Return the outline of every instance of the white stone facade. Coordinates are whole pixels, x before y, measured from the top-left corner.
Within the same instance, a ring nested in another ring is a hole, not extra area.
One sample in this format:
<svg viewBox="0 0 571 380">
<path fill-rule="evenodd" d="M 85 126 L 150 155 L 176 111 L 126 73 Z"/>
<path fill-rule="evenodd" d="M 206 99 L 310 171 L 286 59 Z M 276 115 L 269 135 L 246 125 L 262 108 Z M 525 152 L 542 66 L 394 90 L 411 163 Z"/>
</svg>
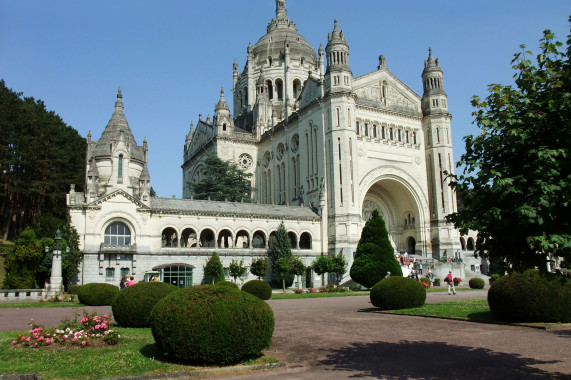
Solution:
<svg viewBox="0 0 571 380">
<path fill-rule="evenodd" d="M 70 192 L 68 200 L 72 222 L 79 231 L 85 256 L 81 282 L 119 282 L 121 269 L 142 280 L 144 273 L 165 272 L 169 265 L 180 265 L 192 272 L 192 284 L 201 283 L 203 264 L 215 249 L 226 267 L 233 258 L 243 259 L 247 266 L 252 258 L 265 255 L 269 237 L 283 220 L 293 244 L 295 254 L 301 256 L 308 267 L 304 285 L 320 285 L 310 266 L 317 255 L 343 252 L 350 266 L 364 224 L 373 209 L 378 209 L 384 218 L 395 250 L 417 255 L 425 260 L 442 260 L 457 255 L 463 249 L 458 231 L 444 222 L 446 214 L 456 211 L 456 197 L 447 184 L 445 172 L 454 173 L 450 120 L 442 70 L 430 50 L 422 75 L 424 93 L 420 97 L 391 73 L 384 56 L 380 56 L 377 70 L 358 77 L 352 75 L 349 60 L 349 46 L 336 21 L 324 49 L 320 46 L 317 52 L 297 31 L 295 24 L 288 18 L 284 0 L 276 0 L 276 17 L 268 24 L 267 32 L 254 46 L 248 45 L 245 67 L 241 73 L 235 60 L 233 66 L 233 114 L 227 104 L 223 89 L 212 119 L 199 117 L 196 127 L 192 124 L 184 145 L 183 180 L 183 198 L 192 198 L 186 182 L 201 178 L 206 151 L 215 151 L 221 159 L 234 161 L 252 176 L 252 204 L 153 198 L 149 196 L 150 178 L 146 165 L 147 143 L 137 146 L 124 116 L 120 92 L 113 116 L 98 142 L 89 140 L 85 194 Z M 121 245 L 106 244 L 106 232 L 115 221 L 121 233 L 127 227 L 131 234 L 129 243 Z M 120 177 L 120 166 L 129 173 Z"/>
</svg>

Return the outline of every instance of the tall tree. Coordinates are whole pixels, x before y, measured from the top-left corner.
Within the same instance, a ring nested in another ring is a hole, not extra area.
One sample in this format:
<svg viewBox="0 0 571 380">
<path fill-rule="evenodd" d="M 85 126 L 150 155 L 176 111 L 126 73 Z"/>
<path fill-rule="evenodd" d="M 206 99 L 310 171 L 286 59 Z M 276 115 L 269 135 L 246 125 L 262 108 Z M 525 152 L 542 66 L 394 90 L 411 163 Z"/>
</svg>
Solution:
<svg viewBox="0 0 571 380">
<path fill-rule="evenodd" d="M 352 279 L 366 287 L 371 288 L 378 282 L 380 282 L 389 271 L 394 276 L 402 276 L 402 270 L 398 262 L 394 256 L 394 250 L 390 242 L 384 220 L 377 210 L 373 210 L 371 217 L 366 223 L 362 231 L 361 237 L 359 241 L 352 266 L 350 270 L 350 275 Z"/>
<path fill-rule="evenodd" d="M 187 182 L 187 185 L 193 194 L 194 199 L 210 199 L 216 201 L 224 201 L 226 200 L 236 202 L 242 201 L 247 202 L 251 201 L 252 186 L 250 180 L 252 174 L 244 171 L 238 167 L 238 165 L 230 161 L 221 160 L 213 151 L 206 154 L 204 165 L 203 177 L 198 182 Z"/>
<path fill-rule="evenodd" d="M 43 254 L 41 245 L 36 236 L 35 232 L 32 229 L 28 228 L 22 232 L 16 242 L 11 252 L 6 256 L 5 263 L 6 275 L 3 281 L 3 289 L 33 289 L 37 288 L 36 276 L 37 268 L 42 260 Z"/>
<path fill-rule="evenodd" d="M 274 286 L 279 286 L 282 280 L 281 276 L 277 276 L 274 270 L 274 263 L 281 258 L 285 258 L 287 260 L 292 257 L 291 245 L 291 241 L 288 235 L 287 231 L 283 222 L 281 222 L 276 231 L 275 235 L 270 238 L 268 253 L 272 269 L 272 278 L 271 280 Z M 291 271 L 286 276 L 285 282 L 288 288 L 293 282 L 293 275 Z"/>
<path fill-rule="evenodd" d="M 469 229 L 479 231 L 475 250 L 492 261 L 505 261 L 511 271 L 537 267 L 544 271 L 550 255 L 571 258 L 571 120 L 571 34 L 567 42 L 566 52 L 560 51 L 561 42 L 554 41 L 554 34 L 546 29 L 540 42 L 540 52 L 532 63 L 532 53 L 522 45 L 522 51 L 513 56 L 515 86 L 495 84 L 489 85 L 489 94 L 484 101 L 475 95 L 472 100 L 475 120 L 481 131 L 478 136 L 465 136 L 466 151 L 457 166 L 464 166 L 463 174 L 452 177 L 451 185 L 461 198 L 463 207 L 447 218 L 465 233 Z"/>
<path fill-rule="evenodd" d="M 74 129 L 64 123 L 61 118 L 52 111 L 47 111 L 44 103 L 31 97 L 25 97 L 7 88 L 4 81 L 0 79 L 0 228 L 4 239 L 13 238 L 30 225 L 41 215 L 53 215 L 63 223 L 66 219 L 65 195 L 69 189 L 70 184 L 74 184 L 78 190 L 83 188 L 84 181 L 86 142 Z"/>
</svg>

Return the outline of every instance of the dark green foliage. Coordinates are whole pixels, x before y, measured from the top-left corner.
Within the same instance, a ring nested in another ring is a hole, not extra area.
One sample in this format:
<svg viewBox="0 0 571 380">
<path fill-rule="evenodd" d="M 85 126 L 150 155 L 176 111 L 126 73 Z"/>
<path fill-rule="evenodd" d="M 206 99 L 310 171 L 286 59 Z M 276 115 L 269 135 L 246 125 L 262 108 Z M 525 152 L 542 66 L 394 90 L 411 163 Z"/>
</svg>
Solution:
<svg viewBox="0 0 571 380">
<path fill-rule="evenodd" d="M 546 272 L 546 262 L 552 256 L 571 258 L 571 143 L 571 62 L 571 37 L 567 41 L 566 49 L 560 52 L 561 42 L 555 42 L 553 32 L 546 30 L 540 42 L 540 52 L 533 63 L 532 52 L 522 48 L 512 61 L 515 86 L 495 84 L 489 85 L 489 94 L 483 101 L 477 96 L 472 98 L 475 120 L 480 132 L 478 136 L 465 136 L 466 150 L 457 165 L 464 168 L 462 175 L 452 177 L 451 185 L 456 191 L 463 206 L 459 211 L 448 216 L 448 221 L 453 222 L 464 233 L 471 229 L 479 231 L 476 246 L 477 253 L 489 259 L 492 264 L 508 263 L 506 268 L 490 268 L 490 272 L 519 271 L 534 267 Z"/>
<path fill-rule="evenodd" d="M 213 285 L 220 286 L 230 287 L 232 288 L 239 289 L 238 285 L 236 283 L 229 281 L 221 281 L 216 283 Z"/>
<path fill-rule="evenodd" d="M 72 127 L 66 125 L 59 116 L 52 111 L 47 111 L 44 103 L 31 97 L 26 97 L 7 88 L 4 81 L 0 80 L 0 232 L 4 239 L 13 238 L 21 233 L 26 227 L 36 223 L 41 215 L 58 219 L 61 224 L 65 222 L 67 213 L 65 195 L 69 190 L 71 184 L 75 184 L 77 191 L 81 191 L 84 183 L 86 142 Z"/>
<path fill-rule="evenodd" d="M 312 267 L 316 274 L 321 275 L 322 277 L 322 284 L 325 284 L 324 275 L 325 273 L 329 273 L 333 271 L 334 266 L 332 257 L 328 255 L 321 255 L 312 263 Z"/>
<path fill-rule="evenodd" d="M 339 253 L 332 256 L 332 265 L 331 272 L 336 274 L 336 283 L 339 284 L 341 280 L 343 275 L 346 273 L 347 269 L 347 262 L 342 252 Z"/>
<path fill-rule="evenodd" d="M 485 284 L 484 280 L 480 278 L 473 278 L 469 280 L 469 287 L 472 289 L 483 289 Z"/>
<path fill-rule="evenodd" d="M 78 293 L 78 299 L 80 303 L 90 306 L 110 306 L 115 298 L 119 292 L 119 288 L 115 285 L 104 283 L 91 283 L 83 285 L 79 290 Z"/>
<path fill-rule="evenodd" d="M 252 174 L 244 172 L 238 165 L 230 161 L 225 161 L 221 159 L 213 152 L 206 153 L 205 166 L 203 176 L 198 182 L 187 182 L 188 187 L 193 194 L 194 199 L 210 199 L 214 201 L 251 202 L 251 197 L 252 189 L 250 181 Z"/>
<path fill-rule="evenodd" d="M 373 305 L 383 310 L 393 310 L 409 308 L 416 308 L 424 305 L 426 298 L 426 291 L 424 285 L 417 280 L 400 276 L 402 277 L 391 277 L 383 280 L 374 285 L 370 293 L 370 300 Z"/>
<path fill-rule="evenodd" d="M 70 285 L 68 288 L 68 293 L 71 294 L 75 294 L 77 295 L 79 291 L 82 286 L 83 285 Z"/>
<path fill-rule="evenodd" d="M 283 286 L 284 288 L 292 285 L 294 278 L 293 272 L 288 269 L 292 268 L 288 265 L 285 265 L 292 256 L 291 247 L 291 242 L 284 224 L 282 221 L 278 227 L 275 235 L 270 238 L 268 254 L 272 271 L 271 280 L 272 285 L 279 287 Z M 287 259 L 276 266 L 276 262 L 282 258 Z"/>
<path fill-rule="evenodd" d="M 557 322 L 566 323 L 571 322 L 571 280 L 549 273 L 540 274 L 537 270 L 529 270 L 523 273 L 514 273 L 501 277 L 492 284 L 488 292 L 488 303 L 491 311 L 495 318 L 511 322 Z"/>
<path fill-rule="evenodd" d="M 177 291 L 179 287 L 163 282 L 153 282 L 138 283 L 121 290 L 115 298 L 112 304 L 112 312 L 115 320 L 121 327 L 150 327 L 150 315 L 151 311 L 158 301 L 175 291 Z"/>
<path fill-rule="evenodd" d="M 161 348 L 181 361 L 196 364 L 215 364 L 220 365 L 239 362 L 243 358 L 259 355 L 262 350 L 270 346 L 274 329 L 274 318 L 272 310 L 267 303 L 251 294 L 233 288 L 222 286 L 197 286 L 177 291 L 159 301 L 151 313 L 151 326 L 154 339 Z"/>
<path fill-rule="evenodd" d="M 241 290 L 249 293 L 254 295 L 263 300 L 267 300 L 271 298 L 272 294 L 272 290 L 271 286 L 267 282 L 259 280 L 252 280 L 247 282 L 242 286 Z"/>
<path fill-rule="evenodd" d="M 269 268 L 268 260 L 266 258 L 260 257 L 262 258 L 254 259 L 252 262 L 250 267 L 250 271 L 253 275 L 257 276 L 260 281 L 262 279 L 261 278 L 265 276 Z"/>
<path fill-rule="evenodd" d="M 37 287 L 36 276 L 36 272 L 37 268 L 41 262 L 43 255 L 41 244 L 37 239 L 34 231 L 27 227 L 22 233 L 16 242 L 12 250 L 6 257 L 4 262 L 6 273 L 3 282 L 3 289 L 33 289 Z"/>
<path fill-rule="evenodd" d="M 215 251 L 204 266 L 204 284 L 213 284 L 225 280 L 224 272 L 224 268 L 217 253 Z"/>
<path fill-rule="evenodd" d="M 230 276 L 234 279 L 234 282 L 236 282 L 238 278 L 242 279 L 242 276 L 246 275 L 248 270 L 248 266 L 244 266 L 244 260 L 237 261 L 236 259 L 233 259 L 230 264 L 228 270 L 229 268 L 229 272 Z"/>
<path fill-rule="evenodd" d="M 370 288 L 385 277 L 387 272 L 391 272 L 391 276 L 402 276 L 402 270 L 399 263 L 394 256 L 394 250 L 390 243 L 388 233 L 383 218 L 379 214 L 377 210 L 373 210 L 372 215 L 363 228 L 353 263 L 350 271 L 350 275 L 353 280 L 368 288 Z"/>
</svg>

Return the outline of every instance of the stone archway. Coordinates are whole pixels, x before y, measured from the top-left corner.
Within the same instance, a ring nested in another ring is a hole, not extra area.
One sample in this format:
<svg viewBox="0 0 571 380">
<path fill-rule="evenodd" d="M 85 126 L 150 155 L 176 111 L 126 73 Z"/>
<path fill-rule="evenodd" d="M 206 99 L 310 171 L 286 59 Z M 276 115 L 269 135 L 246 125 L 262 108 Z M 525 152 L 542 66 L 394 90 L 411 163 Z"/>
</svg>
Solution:
<svg viewBox="0 0 571 380">
<path fill-rule="evenodd" d="M 405 179 L 392 176 L 379 179 L 371 183 L 365 194 L 362 205 L 362 212 L 363 224 L 369 217 L 373 210 L 377 209 L 383 218 L 393 246 L 397 251 L 402 252 L 406 251 L 412 254 L 426 254 L 426 234 L 423 229 L 425 218 L 425 213 L 418 195 L 419 189 L 414 189 Z"/>
</svg>

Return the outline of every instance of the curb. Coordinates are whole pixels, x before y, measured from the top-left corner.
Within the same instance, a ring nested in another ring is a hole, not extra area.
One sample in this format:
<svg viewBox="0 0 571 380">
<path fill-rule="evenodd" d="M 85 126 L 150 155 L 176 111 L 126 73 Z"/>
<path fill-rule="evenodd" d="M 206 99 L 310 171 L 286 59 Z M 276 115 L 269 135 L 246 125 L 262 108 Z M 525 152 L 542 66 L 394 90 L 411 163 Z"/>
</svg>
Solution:
<svg viewBox="0 0 571 380">
<path fill-rule="evenodd" d="M 159 380 L 166 379 L 189 378 L 197 378 L 214 376 L 228 374 L 237 375 L 244 372 L 265 371 L 273 370 L 285 367 L 287 363 L 282 361 L 275 363 L 248 365 L 243 366 L 239 365 L 227 367 L 205 369 L 182 372 L 168 373 L 148 375 L 107 378 L 102 380 Z"/>
</svg>

